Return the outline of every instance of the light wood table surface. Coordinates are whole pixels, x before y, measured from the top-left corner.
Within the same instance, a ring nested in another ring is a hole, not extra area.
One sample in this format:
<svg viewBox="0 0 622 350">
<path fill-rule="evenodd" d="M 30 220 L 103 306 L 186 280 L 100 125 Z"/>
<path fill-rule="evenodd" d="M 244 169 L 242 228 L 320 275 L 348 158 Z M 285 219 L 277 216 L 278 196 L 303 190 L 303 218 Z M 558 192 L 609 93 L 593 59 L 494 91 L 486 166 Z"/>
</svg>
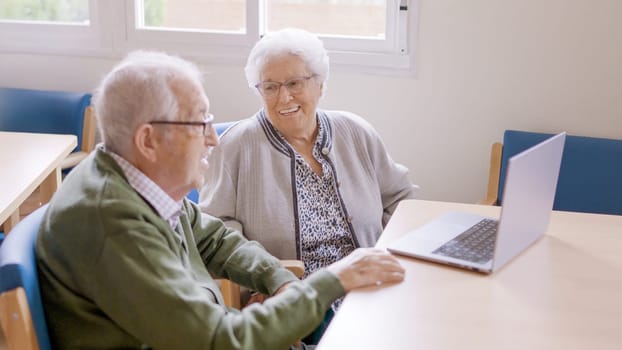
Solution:
<svg viewBox="0 0 622 350">
<path fill-rule="evenodd" d="M 40 134 L 30 133 L 0 132 L 0 223 L 4 223 L 5 234 L 19 221 L 19 207 L 33 192 L 37 187 L 41 186 L 41 200 L 45 203 L 49 200 L 60 184 L 61 180 L 60 164 L 65 157 L 76 147 L 77 139 L 75 135 Z"/>
<path fill-rule="evenodd" d="M 500 270 L 489 276 L 447 266 L 400 256 L 399 261 L 407 269 L 405 280 L 399 284 L 353 292 L 348 295 L 318 346 L 318 350 L 368 349 L 622 349 L 622 216 L 559 212 L 553 211 L 547 234 Z M 383 248 L 390 241 L 420 226 L 432 218 L 450 210 L 466 211 L 495 217 L 499 216 L 499 207 L 417 200 L 410 200 L 401 202 L 376 246 Z"/>
</svg>

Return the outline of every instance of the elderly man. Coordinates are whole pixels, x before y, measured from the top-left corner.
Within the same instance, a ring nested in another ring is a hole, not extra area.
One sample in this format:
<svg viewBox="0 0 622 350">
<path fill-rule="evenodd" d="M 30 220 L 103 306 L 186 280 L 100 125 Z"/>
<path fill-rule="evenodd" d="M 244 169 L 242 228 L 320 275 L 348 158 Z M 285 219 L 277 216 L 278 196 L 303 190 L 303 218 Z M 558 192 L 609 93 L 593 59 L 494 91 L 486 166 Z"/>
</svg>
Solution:
<svg viewBox="0 0 622 350">
<path fill-rule="evenodd" d="M 53 345 L 57 349 L 286 349 L 317 326 L 332 302 L 352 289 L 403 280 L 403 270 L 391 255 L 372 249 L 360 250 L 300 281 L 255 242 L 246 240 L 239 232 L 225 227 L 221 221 L 205 214 L 183 197 L 189 190 L 201 186 L 210 148 L 218 144 L 200 74 L 195 66 L 181 59 L 160 53 L 138 52 L 128 56 L 104 78 L 94 97 L 94 101 L 103 144 L 71 172 L 52 200 L 42 226 L 36 248 L 41 279 L 41 288 Z M 273 296 L 262 304 L 254 304 L 241 311 L 228 309 L 212 276 L 228 278 L 245 286 Z"/>
</svg>

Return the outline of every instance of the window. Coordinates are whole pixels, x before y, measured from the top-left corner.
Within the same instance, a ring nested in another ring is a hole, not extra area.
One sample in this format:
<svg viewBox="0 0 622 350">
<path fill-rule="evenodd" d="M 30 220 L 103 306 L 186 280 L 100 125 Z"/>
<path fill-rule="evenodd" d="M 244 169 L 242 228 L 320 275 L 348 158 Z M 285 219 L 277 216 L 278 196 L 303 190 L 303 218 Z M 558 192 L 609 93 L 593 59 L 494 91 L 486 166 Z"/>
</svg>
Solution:
<svg viewBox="0 0 622 350">
<path fill-rule="evenodd" d="M 259 32 L 275 31 L 286 27 L 299 27 L 321 35 L 357 38 L 386 39 L 387 7 L 387 0 L 308 0 L 304 1 L 294 0 L 267 0 L 258 6 L 256 15 L 262 25 Z M 205 1 L 187 0 L 178 0 L 174 2 L 168 2 L 161 0 L 144 0 L 137 2 L 136 10 L 138 14 L 137 27 L 144 29 L 183 30 L 213 32 L 220 31 L 243 34 L 247 32 L 246 13 L 246 0 L 209 0 Z"/>
<path fill-rule="evenodd" d="M 43 23 L 48 22 L 57 23 L 88 24 L 89 18 L 89 9 L 88 0 L 45 1 L 3 0 L 3 4 L 0 7 L 0 19 L 7 21 Z"/>
<path fill-rule="evenodd" d="M 319 0 L 303 1 L 281 0 L 268 0 L 266 4 L 265 12 L 266 30 L 270 31 L 295 26 L 323 35 L 381 39 L 386 39 L 386 26 L 387 0 L 361 0 L 357 1 L 349 0 L 325 1 Z"/>
<path fill-rule="evenodd" d="M 81 54 L 99 52 L 104 52 L 106 41 L 102 29 L 103 11 L 96 0 L 1 0 L 0 5 L 0 30 L 3 34 L 0 38 L 0 50 L 11 52 L 70 54 Z"/>
<path fill-rule="evenodd" d="M 121 55 L 132 49 L 158 49 L 183 55 L 198 61 L 210 63 L 243 63 L 250 49 L 259 37 L 265 33 L 287 27 L 299 27 L 319 34 L 330 53 L 332 65 L 365 70 L 413 70 L 416 0 L 149 0 L 98 1 L 94 0 L 3 0 L 0 4 L 0 31 L 12 34 L 0 39 L 0 50 L 85 55 Z"/>
<path fill-rule="evenodd" d="M 160 0 L 145 0 L 137 2 L 136 11 L 139 15 L 137 22 L 138 28 L 151 29 L 186 30 L 194 31 L 215 32 L 221 31 L 241 34 L 245 33 L 246 21 L 246 0 L 205 0 L 201 1 L 193 0 L 177 0 L 173 2 Z"/>
</svg>

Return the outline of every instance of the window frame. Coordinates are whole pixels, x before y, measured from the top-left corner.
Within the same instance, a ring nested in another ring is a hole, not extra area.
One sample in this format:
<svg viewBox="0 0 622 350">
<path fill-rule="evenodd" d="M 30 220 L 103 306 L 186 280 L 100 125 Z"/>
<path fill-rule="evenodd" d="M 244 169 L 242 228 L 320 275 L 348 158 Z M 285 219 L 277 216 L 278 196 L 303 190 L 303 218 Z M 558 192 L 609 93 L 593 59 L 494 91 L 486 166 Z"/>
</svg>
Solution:
<svg viewBox="0 0 622 350">
<path fill-rule="evenodd" d="M 258 38 L 262 35 L 264 0 L 246 0 L 246 33 L 229 32 L 146 29 L 140 28 L 136 9 L 143 3 L 139 0 L 89 0 L 90 25 L 16 22 L 0 21 L 0 30 L 4 34 L 0 40 L 0 52 L 7 52 L 106 57 L 119 57 L 132 50 L 139 49 L 151 49 L 169 52 L 184 56 L 203 64 L 244 63 L 250 50 Z M 418 0 L 387 0 L 387 9 L 398 9 L 386 12 L 387 33 L 385 39 L 350 38 L 320 35 L 331 57 L 331 69 L 386 74 L 415 74 L 415 52 L 417 32 Z"/>
</svg>

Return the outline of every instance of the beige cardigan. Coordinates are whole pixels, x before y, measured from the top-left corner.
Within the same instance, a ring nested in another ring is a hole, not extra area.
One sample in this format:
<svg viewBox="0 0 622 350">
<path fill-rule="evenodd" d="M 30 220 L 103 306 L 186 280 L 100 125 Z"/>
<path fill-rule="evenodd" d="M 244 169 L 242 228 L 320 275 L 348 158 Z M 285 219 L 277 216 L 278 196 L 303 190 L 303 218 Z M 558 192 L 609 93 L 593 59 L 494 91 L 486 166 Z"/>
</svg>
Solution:
<svg viewBox="0 0 622 350">
<path fill-rule="evenodd" d="M 241 230 L 248 239 L 259 241 L 271 254 L 283 259 L 300 259 L 299 222 L 294 174 L 294 158 L 292 148 L 278 136 L 262 110 L 252 117 L 241 121 L 229 128 L 221 137 L 219 146 L 214 149 L 209 159 L 210 165 L 206 177 L 206 184 L 200 192 L 200 209 L 224 220 L 227 225 Z M 374 245 L 399 201 L 414 197 L 418 187 L 412 184 L 408 178 L 408 169 L 392 160 L 379 136 L 370 124 L 357 115 L 347 112 L 318 110 L 318 119 L 325 131 L 320 137 L 324 156 L 332 167 L 339 185 L 338 192 L 342 207 L 350 221 L 350 228 L 354 235 L 356 246 L 369 247 Z"/>
</svg>

